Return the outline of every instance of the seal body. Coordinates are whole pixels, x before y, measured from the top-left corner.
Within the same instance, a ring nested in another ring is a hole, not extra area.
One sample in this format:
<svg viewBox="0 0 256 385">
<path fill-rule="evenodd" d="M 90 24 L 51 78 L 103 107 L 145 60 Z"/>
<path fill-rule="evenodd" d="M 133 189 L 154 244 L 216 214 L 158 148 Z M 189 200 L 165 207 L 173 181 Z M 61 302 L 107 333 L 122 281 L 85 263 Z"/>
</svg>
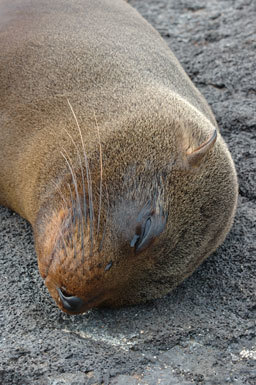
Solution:
<svg viewBox="0 0 256 385">
<path fill-rule="evenodd" d="M 94 306 L 117 306 L 137 303 L 161 296 L 174 288 L 195 270 L 198 265 L 222 243 L 232 224 L 237 200 L 237 179 L 231 156 L 219 132 L 213 115 L 205 100 L 189 79 L 168 47 L 157 32 L 131 7 L 124 0 L 36 0 L 32 2 L 27 0 L 1 0 L 0 13 L 5 16 L 0 22 L 0 203 L 16 211 L 32 224 L 40 272 L 52 296 L 62 310 L 71 313 L 83 312 Z"/>
</svg>

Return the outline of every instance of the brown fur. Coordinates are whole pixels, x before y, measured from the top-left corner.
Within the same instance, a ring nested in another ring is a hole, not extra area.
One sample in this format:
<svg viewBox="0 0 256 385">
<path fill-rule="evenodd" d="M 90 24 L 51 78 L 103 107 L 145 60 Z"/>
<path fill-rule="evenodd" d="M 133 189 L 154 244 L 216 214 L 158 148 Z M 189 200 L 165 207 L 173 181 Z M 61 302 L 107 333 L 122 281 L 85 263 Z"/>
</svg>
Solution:
<svg viewBox="0 0 256 385">
<path fill-rule="evenodd" d="M 79 297 L 83 302 L 80 312 L 94 306 L 133 304 L 161 296 L 171 290 L 193 272 L 198 265 L 222 243 L 232 224 L 237 200 L 237 181 L 233 162 L 221 135 L 213 136 L 217 125 L 209 106 L 189 79 L 168 47 L 157 33 L 138 13 L 122 0 L 58 0 L 12 1 L 2 0 L 0 6 L 6 16 L 4 24 L 0 21 L 0 131 L 1 138 L 0 157 L 0 204 L 8 206 L 30 221 L 33 227 L 40 271 L 52 296 L 65 312 L 57 290 L 61 288 L 68 295 Z M 155 228 L 147 245 L 136 252 L 132 242 L 141 231 L 148 217 Z"/>
</svg>

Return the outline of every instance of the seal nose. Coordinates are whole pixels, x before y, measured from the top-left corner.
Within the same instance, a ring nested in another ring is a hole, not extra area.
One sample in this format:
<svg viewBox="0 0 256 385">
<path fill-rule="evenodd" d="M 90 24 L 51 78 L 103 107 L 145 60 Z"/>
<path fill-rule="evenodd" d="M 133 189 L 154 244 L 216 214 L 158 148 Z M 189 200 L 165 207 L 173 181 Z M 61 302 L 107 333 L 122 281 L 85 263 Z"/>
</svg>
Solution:
<svg viewBox="0 0 256 385">
<path fill-rule="evenodd" d="M 83 304 L 83 300 L 78 297 L 74 296 L 70 296 L 66 293 L 64 294 L 62 290 L 59 288 L 57 288 L 58 293 L 64 308 L 65 309 L 70 312 L 77 312 L 81 310 Z"/>
<path fill-rule="evenodd" d="M 155 209 L 149 209 L 148 205 L 143 208 L 137 219 L 136 229 L 135 230 L 135 234 L 131 241 L 130 245 L 136 253 L 140 252 L 144 250 L 151 245 L 157 236 L 164 230 L 166 223 L 167 217 L 160 208 L 157 213 Z"/>
</svg>

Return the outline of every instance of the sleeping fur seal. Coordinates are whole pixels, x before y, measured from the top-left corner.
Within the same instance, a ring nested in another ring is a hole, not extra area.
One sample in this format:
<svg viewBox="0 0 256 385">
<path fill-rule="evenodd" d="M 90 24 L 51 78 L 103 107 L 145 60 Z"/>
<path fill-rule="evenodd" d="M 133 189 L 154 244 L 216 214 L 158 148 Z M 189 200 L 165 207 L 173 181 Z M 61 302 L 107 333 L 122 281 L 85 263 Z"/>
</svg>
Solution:
<svg viewBox="0 0 256 385">
<path fill-rule="evenodd" d="M 237 180 L 234 165 L 229 152 L 218 130 L 215 119 L 206 101 L 188 78 L 175 57 L 157 32 L 124 0 L 12 0 L 1 0 L 0 13 L 5 16 L 0 22 L 0 204 L 7 206 L 28 220 L 33 227 L 39 270 L 52 296 L 61 309 L 71 314 L 81 313 L 95 306 L 118 306 L 143 302 L 169 292 L 193 272 L 201 262 L 223 242 L 232 224 L 237 200 Z"/>
</svg>

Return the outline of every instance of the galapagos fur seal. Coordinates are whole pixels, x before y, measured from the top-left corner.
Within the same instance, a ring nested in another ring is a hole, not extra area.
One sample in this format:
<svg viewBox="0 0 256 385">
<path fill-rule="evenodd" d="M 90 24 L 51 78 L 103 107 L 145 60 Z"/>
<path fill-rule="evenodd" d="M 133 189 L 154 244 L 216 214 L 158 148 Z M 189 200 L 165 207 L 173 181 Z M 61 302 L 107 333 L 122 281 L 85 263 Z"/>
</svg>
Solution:
<svg viewBox="0 0 256 385">
<path fill-rule="evenodd" d="M 224 240 L 232 224 L 237 202 L 237 180 L 234 165 L 227 147 L 220 134 L 214 117 L 206 101 L 192 83 L 163 39 L 129 4 L 122 0 L 36 0 L 32 2 L 27 0 L 1 0 L 0 10 L 4 17 L 0 22 L 0 203 L 12 209 L 28 220 L 33 228 L 40 272 L 51 295 L 62 310 L 71 314 L 81 313 L 95 306 L 118 306 L 138 303 L 162 296 L 174 288 L 194 271 Z"/>
</svg>

